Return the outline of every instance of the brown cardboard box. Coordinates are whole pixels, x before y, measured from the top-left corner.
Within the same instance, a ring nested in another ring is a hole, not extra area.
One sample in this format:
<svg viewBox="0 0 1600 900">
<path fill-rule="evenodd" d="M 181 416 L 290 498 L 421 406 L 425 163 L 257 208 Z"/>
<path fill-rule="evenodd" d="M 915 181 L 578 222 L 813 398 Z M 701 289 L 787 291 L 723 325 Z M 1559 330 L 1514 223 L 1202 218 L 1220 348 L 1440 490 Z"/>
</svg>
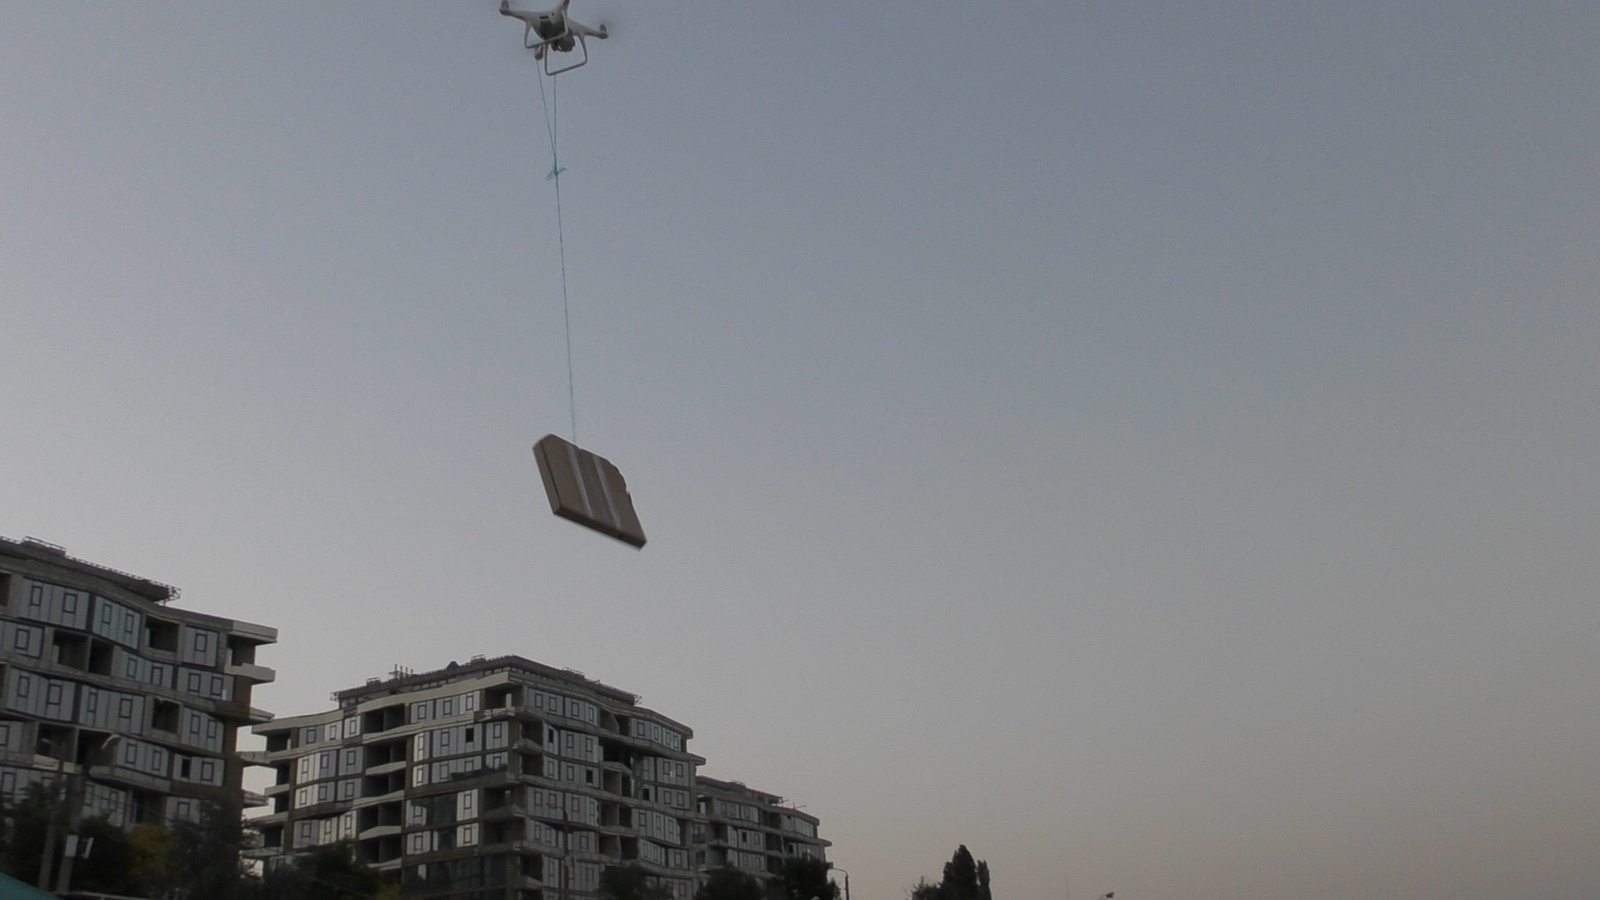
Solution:
<svg viewBox="0 0 1600 900">
<path fill-rule="evenodd" d="M 611 462 L 554 435 L 546 435 L 533 448 L 552 509 L 555 514 L 639 548 L 647 542 L 621 472 Z"/>
</svg>

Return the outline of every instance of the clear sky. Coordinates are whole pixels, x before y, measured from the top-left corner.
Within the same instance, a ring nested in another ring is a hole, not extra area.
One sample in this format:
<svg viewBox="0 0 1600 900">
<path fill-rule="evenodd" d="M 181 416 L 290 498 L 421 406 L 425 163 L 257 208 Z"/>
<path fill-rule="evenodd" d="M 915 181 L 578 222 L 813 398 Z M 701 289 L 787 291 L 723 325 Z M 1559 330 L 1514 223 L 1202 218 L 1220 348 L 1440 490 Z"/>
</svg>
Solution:
<svg viewBox="0 0 1600 900">
<path fill-rule="evenodd" d="M 338 3 L 7 3 L 0 7 L 0 534 L 54 540 L 77 556 L 181 586 L 184 606 L 279 627 L 257 703 L 284 716 L 327 708 L 329 693 L 389 671 L 509 652 L 584 671 L 691 725 L 708 773 L 789 796 L 817 815 L 860 900 L 898 900 L 963 842 L 992 865 L 997 898 L 1077 898 L 1594 898 L 1600 887 L 1600 3 L 574 3 L 579 19 L 608 19 L 618 32 L 560 84 L 561 148 L 579 441 L 622 467 L 651 542 L 641 553 L 550 516 L 529 446 L 569 425 L 551 166 L 533 61 L 492 1 Z"/>
</svg>

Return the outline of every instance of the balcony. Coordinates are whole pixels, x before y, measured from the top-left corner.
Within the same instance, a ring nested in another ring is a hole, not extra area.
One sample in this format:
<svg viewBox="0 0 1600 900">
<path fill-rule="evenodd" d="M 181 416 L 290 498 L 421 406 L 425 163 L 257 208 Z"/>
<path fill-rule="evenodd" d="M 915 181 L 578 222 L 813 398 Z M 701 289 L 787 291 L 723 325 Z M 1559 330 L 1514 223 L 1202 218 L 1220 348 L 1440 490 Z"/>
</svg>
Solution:
<svg viewBox="0 0 1600 900">
<path fill-rule="evenodd" d="M 404 800 L 404 789 L 400 788 L 386 794 L 361 797 L 356 798 L 353 803 L 353 808 L 361 809 Z"/>
<path fill-rule="evenodd" d="M 275 669 L 250 663 L 225 664 L 223 671 L 230 676 L 242 677 L 259 684 L 275 682 Z"/>
<path fill-rule="evenodd" d="M 363 774 L 369 776 L 377 776 L 405 770 L 408 764 L 406 760 L 401 759 L 391 762 L 370 766 L 363 771 Z"/>
<path fill-rule="evenodd" d="M 376 825 L 359 832 L 358 839 L 363 841 L 367 840 L 400 835 L 402 829 L 400 825 Z"/>
</svg>

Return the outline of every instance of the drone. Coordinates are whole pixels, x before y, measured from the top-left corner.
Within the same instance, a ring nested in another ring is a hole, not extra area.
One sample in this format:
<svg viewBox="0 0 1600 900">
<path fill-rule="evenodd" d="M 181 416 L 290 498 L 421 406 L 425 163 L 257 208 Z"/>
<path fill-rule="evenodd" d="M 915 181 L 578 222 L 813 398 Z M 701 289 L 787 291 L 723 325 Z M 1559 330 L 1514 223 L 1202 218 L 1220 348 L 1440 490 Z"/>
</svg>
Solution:
<svg viewBox="0 0 1600 900">
<path fill-rule="evenodd" d="M 604 23 L 597 29 L 586 26 L 570 18 L 566 13 L 571 0 L 563 0 L 553 9 L 543 12 L 513 10 L 509 0 L 502 0 L 499 11 L 502 15 L 522 20 L 525 25 L 524 47 L 535 51 L 535 59 L 544 61 L 546 75 L 556 75 L 582 66 L 588 62 L 586 41 L 588 37 L 604 40 L 609 36 Z M 567 53 L 576 49 L 582 49 L 582 58 L 576 63 L 552 70 L 551 55 L 556 52 Z"/>
</svg>

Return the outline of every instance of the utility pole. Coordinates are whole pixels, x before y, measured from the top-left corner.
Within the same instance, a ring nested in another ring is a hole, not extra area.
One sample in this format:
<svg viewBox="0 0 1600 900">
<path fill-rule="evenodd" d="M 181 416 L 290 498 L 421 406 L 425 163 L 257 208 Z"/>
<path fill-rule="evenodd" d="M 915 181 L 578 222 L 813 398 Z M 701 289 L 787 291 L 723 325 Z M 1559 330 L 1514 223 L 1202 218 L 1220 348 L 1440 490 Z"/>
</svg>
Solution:
<svg viewBox="0 0 1600 900">
<path fill-rule="evenodd" d="M 56 777 L 52 780 L 50 790 L 50 805 L 37 883 L 40 890 L 48 891 L 58 830 L 58 818 L 61 811 L 61 805 L 57 799 L 62 787 L 63 761 L 56 757 Z"/>
<path fill-rule="evenodd" d="M 73 867 L 79 844 L 75 832 L 78 826 L 85 799 L 83 795 L 87 785 L 87 771 L 96 757 L 105 757 L 121 740 L 121 735 L 111 734 L 98 747 L 88 752 L 84 761 L 78 764 L 74 773 L 66 782 L 66 793 L 68 824 L 68 834 L 55 889 L 56 894 L 65 894 L 69 891 Z M 42 867 L 41 878 L 41 888 L 47 879 L 48 871 Z M 47 842 L 47 856 L 53 848 L 53 842 Z"/>
<path fill-rule="evenodd" d="M 66 787 L 68 826 L 63 855 L 55 889 L 56 894 L 65 894 L 69 889 L 75 856 L 79 843 L 76 833 L 83 804 L 82 790 L 84 782 L 82 765 L 79 771 L 69 778 Z"/>
</svg>

